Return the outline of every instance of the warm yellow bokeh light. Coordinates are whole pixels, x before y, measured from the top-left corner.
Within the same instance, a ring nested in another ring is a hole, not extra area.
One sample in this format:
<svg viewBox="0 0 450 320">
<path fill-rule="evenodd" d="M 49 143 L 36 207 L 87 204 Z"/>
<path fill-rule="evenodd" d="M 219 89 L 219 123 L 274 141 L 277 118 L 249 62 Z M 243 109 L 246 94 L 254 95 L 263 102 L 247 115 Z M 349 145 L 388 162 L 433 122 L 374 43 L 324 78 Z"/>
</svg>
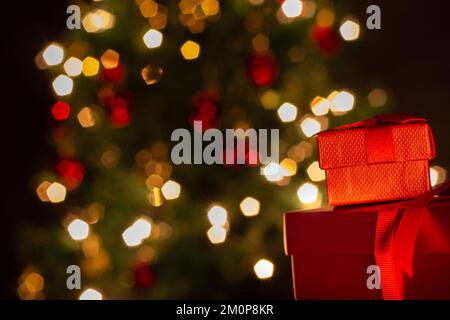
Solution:
<svg viewBox="0 0 450 320">
<path fill-rule="evenodd" d="M 281 105 L 277 111 L 278 115 L 282 122 L 291 122 L 295 120 L 297 116 L 297 107 L 294 105 L 290 103 L 286 102 Z"/>
<path fill-rule="evenodd" d="M 255 51 L 259 52 L 263 52 L 268 50 L 270 45 L 270 39 L 266 36 L 262 34 L 257 34 L 252 40 L 252 45 Z"/>
<path fill-rule="evenodd" d="M 304 134 L 309 138 L 313 136 L 321 131 L 321 125 L 319 121 L 310 117 L 306 117 L 301 123 L 300 126 Z"/>
<path fill-rule="evenodd" d="M 65 96 L 71 94 L 73 89 L 73 81 L 70 77 L 60 74 L 62 75 L 57 76 L 52 83 L 53 88 L 55 93 L 59 96 Z"/>
<path fill-rule="evenodd" d="M 26 276 L 26 277 L 24 281 L 23 280 L 23 284 L 27 290 L 31 293 L 36 293 L 42 291 L 44 287 L 44 278 L 39 274 L 35 272 L 33 272 Z"/>
<path fill-rule="evenodd" d="M 315 182 L 321 181 L 325 180 L 326 177 L 325 170 L 323 170 L 319 167 L 319 163 L 318 161 L 314 161 L 307 169 L 307 173 L 310 179 Z"/>
<path fill-rule="evenodd" d="M 114 26 L 115 18 L 113 14 L 105 10 L 101 9 L 97 9 L 93 11 L 86 14 L 82 20 L 82 24 L 87 32 L 92 33 L 106 30 L 111 28 Z"/>
<path fill-rule="evenodd" d="M 218 205 L 214 205 L 208 212 L 207 215 L 210 222 L 213 226 L 223 226 L 226 224 L 227 220 L 227 213 L 226 209 Z"/>
<path fill-rule="evenodd" d="M 43 181 L 36 189 L 36 193 L 41 201 L 44 202 L 46 202 L 50 201 L 50 200 L 47 194 L 47 190 L 51 183 L 47 181 Z"/>
<path fill-rule="evenodd" d="M 275 109 L 279 104 L 279 96 L 277 92 L 275 90 L 269 89 L 260 97 L 260 101 L 262 105 L 264 108 L 269 110 L 271 109 Z"/>
<path fill-rule="evenodd" d="M 282 3 L 281 8 L 282 11 L 286 17 L 291 18 L 297 17 L 301 15 L 303 7 L 303 5 L 302 1 L 298 0 L 286 0 Z"/>
<path fill-rule="evenodd" d="M 343 39 L 347 41 L 353 41 L 357 39 L 358 39 L 360 32 L 360 28 L 359 24 L 355 21 L 351 20 L 347 20 L 340 26 L 339 31 Z"/>
<path fill-rule="evenodd" d="M 53 203 L 59 203 L 64 201 L 66 196 L 66 187 L 58 182 L 54 182 L 47 188 L 46 193 L 49 200 Z"/>
<path fill-rule="evenodd" d="M 297 190 L 297 194 L 300 201 L 304 204 L 308 204 L 313 203 L 317 200 L 319 192 L 318 187 L 315 185 L 311 183 L 305 183 Z"/>
<path fill-rule="evenodd" d="M 317 97 L 313 99 L 310 105 L 311 106 L 311 110 L 315 116 L 322 116 L 327 114 L 329 112 L 330 108 L 330 103 L 327 99 L 323 97 L 317 96 Z"/>
<path fill-rule="evenodd" d="M 79 300 L 102 300 L 103 298 L 101 293 L 94 289 L 90 288 L 83 291 L 79 298 Z"/>
<path fill-rule="evenodd" d="M 368 98 L 369 103 L 372 107 L 379 108 L 377 107 L 382 107 L 386 104 L 387 100 L 387 94 L 384 90 L 377 88 L 375 88 L 369 93 Z"/>
<path fill-rule="evenodd" d="M 118 67 L 120 55 L 115 51 L 111 49 L 107 49 L 102 55 L 100 59 L 100 60 L 102 64 L 105 69 L 110 69 Z"/>
<path fill-rule="evenodd" d="M 289 158 L 284 158 L 280 163 L 280 167 L 282 168 L 282 172 L 285 177 L 292 176 L 294 176 L 297 172 L 297 163 L 293 160 Z"/>
<path fill-rule="evenodd" d="M 246 197 L 246 198 L 242 200 L 239 206 L 240 206 L 241 211 L 244 215 L 245 216 L 250 217 L 258 215 L 260 210 L 260 202 L 256 199 L 252 197 Z"/>
<path fill-rule="evenodd" d="M 68 76 L 73 77 L 79 76 L 82 73 L 83 63 L 81 60 L 75 57 L 71 57 L 63 64 L 64 70 Z"/>
<path fill-rule="evenodd" d="M 139 8 L 141 13 L 143 17 L 149 18 L 155 16 L 158 12 L 158 5 L 155 1 L 151 0 L 143 0 L 141 4 L 140 2 Z"/>
<path fill-rule="evenodd" d="M 157 30 L 153 29 L 150 29 L 144 34 L 143 39 L 145 45 L 149 48 L 155 48 L 159 47 L 162 43 L 163 37 L 162 33 Z"/>
<path fill-rule="evenodd" d="M 72 239 L 77 241 L 86 239 L 88 237 L 89 233 L 89 225 L 84 221 L 80 219 L 75 219 L 69 224 L 67 228 L 68 232 Z"/>
<path fill-rule="evenodd" d="M 43 59 L 48 66 L 52 66 L 60 64 L 63 61 L 64 57 L 64 48 L 60 45 L 56 43 L 52 43 L 45 48 L 42 54 Z"/>
<path fill-rule="evenodd" d="M 445 182 L 447 177 L 447 173 L 445 169 L 439 166 L 435 165 L 430 168 L 430 178 L 431 186 L 434 187 L 441 184 Z"/>
<path fill-rule="evenodd" d="M 94 114 L 91 108 L 87 107 L 85 107 L 78 113 L 77 118 L 81 126 L 85 128 L 91 127 L 95 125 L 95 119 Z"/>
<path fill-rule="evenodd" d="M 161 189 L 162 193 L 165 198 L 165 199 L 170 200 L 175 199 L 179 197 L 181 191 L 181 187 L 180 184 L 172 180 L 170 180 L 165 183 L 164 184 Z"/>
<path fill-rule="evenodd" d="M 193 41 L 189 40 L 190 41 L 186 41 L 181 47 L 180 50 L 185 60 L 192 60 L 198 58 L 198 57 L 200 53 L 200 45 L 197 43 Z"/>
<path fill-rule="evenodd" d="M 223 243 L 226 239 L 226 229 L 221 226 L 215 226 L 213 225 L 207 232 L 207 236 L 209 240 L 212 244 L 218 244 Z"/>
<path fill-rule="evenodd" d="M 254 271 L 256 275 L 259 279 L 267 279 L 272 277 L 274 271 L 274 267 L 273 263 L 265 259 L 260 259 L 254 266 Z"/>
<path fill-rule="evenodd" d="M 330 108 L 333 113 L 341 114 L 349 111 L 353 109 L 354 108 L 355 98 L 353 94 L 347 91 L 343 90 L 344 91 L 337 92 L 335 91 L 330 94 L 328 99 L 331 103 L 331 108 Z"/>
<path fill-rule="evenodd" d="M 82 70 L 84 76 L 89 77 L 97 75 L 99 71 L 99 67 L 100 65 L 98 60 L 94 58 L 89 56 L 90 57 L 86 57 L 83 61 L 83 65 Z"/>
</svg>

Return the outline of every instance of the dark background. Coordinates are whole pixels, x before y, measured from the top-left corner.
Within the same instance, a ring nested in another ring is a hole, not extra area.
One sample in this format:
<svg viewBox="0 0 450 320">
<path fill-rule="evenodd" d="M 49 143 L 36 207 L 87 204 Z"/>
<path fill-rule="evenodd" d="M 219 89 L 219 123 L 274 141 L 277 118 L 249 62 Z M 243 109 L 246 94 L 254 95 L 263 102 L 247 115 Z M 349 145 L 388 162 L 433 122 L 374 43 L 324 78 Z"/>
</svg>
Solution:
<svg viewBox="0 0 450 320">
<path fill-rule="evenodd" d="M 15 1 L 7 3 L 13 7 L 2 9 L 3 16 L 2 59 L 2 102 L 0 107 L 2 139 L 0 150 L 3 162 L 1 176 L 2 193 L 0 227 L 0 298 L 16 298 L 17 277 L 21 274 L 14 251 L 20 244 L 14 243 L 14 226 L 27 219 L 43 225 L 50 223 L 53 218 L 47 214 L 30 187 L 30 177 L 39 170 L 51 151 L 46 142 L 45 137 L 48 130 L 48 111 L 54 100 L 44 72 L 39 72 L 34 63 L 34 57 L 43 44 L 54 39 L 65 29 L 66 1 Z M 450 3 L 445 1 L 426 2 L 420 1 L 379 1 L 353 0 L 348 2 L 352 13 L 365 21 L 366 17 L 365 10 L 369 4 L 378 4 L 382 10 L 382 30 L 369 31 L 364 28 L 364 49 L 355 60 L 351 71 L 333 75 L 337 82 L 351 88 L 353 83 L 363 83 L 371 79 L 378 79 L 387 90 L 394 106 L 394 112 L 425 116 L 432 126 L 436 140 L 438 159 L 432 162 L 450 169 L 449 130 L 450 54 L 448 15 L 450 11 Z"/>
</svg>

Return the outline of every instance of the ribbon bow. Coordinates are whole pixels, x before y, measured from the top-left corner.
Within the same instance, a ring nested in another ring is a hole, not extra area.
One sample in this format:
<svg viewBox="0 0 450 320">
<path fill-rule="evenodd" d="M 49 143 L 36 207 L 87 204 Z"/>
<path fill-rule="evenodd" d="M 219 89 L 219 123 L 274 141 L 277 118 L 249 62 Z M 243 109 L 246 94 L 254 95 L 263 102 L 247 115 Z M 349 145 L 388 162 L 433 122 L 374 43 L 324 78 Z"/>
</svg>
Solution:
<svg viewBox="0 0 450 320">
<path fill-rule="evenodd" d="M 450 182 L 449 182 L 412 200 L 401 203 L 400 208 L 405 208 L 398 226 L 397 232 L 395 232 L 395 224 L 399 211 L 399 204 L 391 204 L 380 207 L 376 229 L 375 250 L 375 259 L 377 264 L 381 270 L 381 279 L 383 298 L 389 300 L 395 300 L 404 299 L 403 280 L 403 274 L 413 277 L 413 268 L 414 252 L 420 227 L 421 219 L 428 211 L 427 206 L 435 197 L 450 189 Z"/>
</svg>

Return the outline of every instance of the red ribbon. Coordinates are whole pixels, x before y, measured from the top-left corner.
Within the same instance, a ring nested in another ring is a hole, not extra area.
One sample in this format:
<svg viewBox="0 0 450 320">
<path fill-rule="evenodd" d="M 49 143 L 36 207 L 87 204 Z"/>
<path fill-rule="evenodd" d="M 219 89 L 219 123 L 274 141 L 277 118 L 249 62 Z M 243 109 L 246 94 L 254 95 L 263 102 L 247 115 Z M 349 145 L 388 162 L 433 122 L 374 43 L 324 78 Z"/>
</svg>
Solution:
<svg viewBox="0 0 450 320">
<path fill-rule="evenodd" d="M 397 125 L 413 123 L 426 123 L 426 119 L 423 118 L 397 114 L 386 114 L 382 115 L 379 115 L 372 118 L 357 122 L 340 126 L 330 130 L 341 130 L 361 128 L 370 128 L 379 126 L 384 125 Z"/>
<path fill-rule="evenodd" d="M 330 131 L 337 131 L 353 129 L 364 129 L 365 140 L 365 144 L 367 164 L 385 163 L 396 162 L 396 155 L 395 144 L 391 126 L 395 125 L 414 124 L 426 123 L 426 120 L 423 118 L 397 114 L 386 114 L 384 115 L 379 115 L 372 118 L 357 122 L 337 127 Z"/>
<path fill-rule="evenodd" d="M 450 190 L 450 182 L 449 182 L 410 201 L 406 201 L 399 203 L 380 206 L 379 211 L 376 229 L 375 250 L 375 260 L 381 271 L 381 281 L 383 298 L 387 300 L 397 300 L 404 299 L 404 295 L 403 274 L 413 277 L 413 268 L 414 252 L 420 227 L 421 219 L 428 211 L 427 206 L 434 198 L 446 190 Z M 399 209 L 405 208 L 400 220 L 397 231 L 395 233 L 395 224 L 399 214 Z"/>
</svg>

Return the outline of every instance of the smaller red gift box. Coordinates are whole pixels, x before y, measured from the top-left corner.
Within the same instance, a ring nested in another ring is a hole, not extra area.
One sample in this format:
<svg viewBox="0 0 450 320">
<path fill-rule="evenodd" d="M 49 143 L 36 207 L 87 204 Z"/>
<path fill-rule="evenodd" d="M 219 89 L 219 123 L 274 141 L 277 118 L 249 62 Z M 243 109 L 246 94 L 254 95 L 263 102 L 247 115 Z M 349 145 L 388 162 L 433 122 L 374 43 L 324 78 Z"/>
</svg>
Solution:
<svg viewBox="0 0 450 320">
<path fill-rule="evenodd" d="M 450 299 L 450 196 L 435 197 L 439 193 L 450 190 L 450 183 L 443 187 L 431 191 L 412 200 L 376 205 L 355 206 L 286 213 L 284 217 L 284 237 L 286 254 L 291 256 L 295 299 Z M 367 282 L 371 274 L 367 272 L 370 266 L 378 266 L 381 285 L 381 289 L 369 289 Z"/>
<path fill-rule="evenodd" d="M 390 114 L 343 126 L 319 133 L 318 138 L 319 161 L 320 167 L 326 171 L 327 195 L 329 205 L 333 206 L 397 200 L 411 198 L 430 190 L 429 161 L 435 157 L 435 147 L 432 132 L 425 119 L 399 115 Z"/>
</svg>

